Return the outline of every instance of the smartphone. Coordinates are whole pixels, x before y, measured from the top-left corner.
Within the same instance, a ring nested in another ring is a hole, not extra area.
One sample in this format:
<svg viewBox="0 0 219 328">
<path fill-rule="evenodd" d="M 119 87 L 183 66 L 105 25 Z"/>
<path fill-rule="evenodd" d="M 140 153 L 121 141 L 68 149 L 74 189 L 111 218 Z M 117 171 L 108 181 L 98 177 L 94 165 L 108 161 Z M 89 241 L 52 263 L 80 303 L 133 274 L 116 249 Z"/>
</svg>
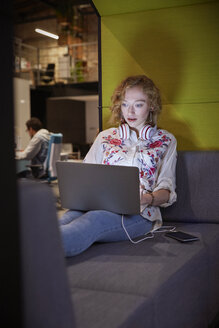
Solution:
<svg viewBox="0 0 219 328">
<path fill-rule="evenodd" d="M 170 232 L 167 232 L 165 235 L 165 236 L 176 239 L 177 240 L 181 242 L 190 242 L 199 240 L 200 239 L 196 236 L 180 231 L 174 231 Z"/>
</svg>

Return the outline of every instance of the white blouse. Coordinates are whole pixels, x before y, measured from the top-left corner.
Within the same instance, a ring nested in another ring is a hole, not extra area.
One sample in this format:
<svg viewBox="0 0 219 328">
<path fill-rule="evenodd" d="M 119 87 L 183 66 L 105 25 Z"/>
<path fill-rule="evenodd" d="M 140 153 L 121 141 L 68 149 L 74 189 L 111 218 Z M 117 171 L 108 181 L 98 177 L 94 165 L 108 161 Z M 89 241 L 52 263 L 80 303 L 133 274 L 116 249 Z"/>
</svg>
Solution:
<svg viewBox="0 0 219 328">
<path fill-rule="evenodd" d="M 139 173 L 140 183 L 143 184 L 146 190 L 152 192 L 162 189 L 167 189 L 170 191 L 170 195 L 168 203 L 162 204 L 161 207 L 167 207 L 176 201 L 176 194 L 175 189 L 176 185 L 175 178 L 175 173 L 177 156 L 176 147 L 176 139 L 172 134 L 165 130 L 153 128 L 152 135 L 149 140 L 144 133 L 139 133 L 140 137 L 138 139 L 136 132 L 128 128 L 127 123 L 124 128 L 129 132 L 125 134 L 121 132 L 121 128 L 112 128 L 102 131 L 97 137 L 86 156 L 83 162 L 111 165 L 135 166 L 139 168 Z M 155 223 L 153 230 L 157 229 L 162 223 L 162 219 L 159 206 L 151 206 L 141 205 L 141 215 L 151 221 Z"/>
</svg>

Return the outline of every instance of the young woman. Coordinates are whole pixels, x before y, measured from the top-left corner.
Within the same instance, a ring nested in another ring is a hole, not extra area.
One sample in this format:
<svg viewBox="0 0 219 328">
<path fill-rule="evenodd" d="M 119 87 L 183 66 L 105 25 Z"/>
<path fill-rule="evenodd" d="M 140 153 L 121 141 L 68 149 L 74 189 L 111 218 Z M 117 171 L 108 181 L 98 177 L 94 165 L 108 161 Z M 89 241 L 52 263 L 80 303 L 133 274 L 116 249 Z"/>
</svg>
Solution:
<svg viewBox="0 0 219 328">
<path fill-rule="evenodd" d="M 108 242 L 119 241 L 136 238 L 156 229 L 162 225 L 162 219 L 159 206 L 167 207 L 176 201 L 175 184 L 175 171 L 177 154 L 176 151 L 176 140 L 172 134 L 164 130 L 156 128 L 157 117 L 161 110 L 161 100 L 159 91 L 151 79 L 143 75 L 138 76 L 131 76 L 125 79 L 115 90 L 112 97 L 112 104 L 111 108 L 113 121 L 121 124 L 117 127 L 111 128 L 101 132 L 97 137 L 84 160 L 87 163 L 94 163 L 112 165 L 136 166 L 139 168 L 140 186 L 141 215 L 133 215 L 121 217 L 121 215 L 105 211 L 92 211 L 84 212 L 71 210 L 66 212 L 60 220 L 60 226 L 63 243 L 66 256 L 72 256 L 82 252 L 95 242 Z"/>
</svg>

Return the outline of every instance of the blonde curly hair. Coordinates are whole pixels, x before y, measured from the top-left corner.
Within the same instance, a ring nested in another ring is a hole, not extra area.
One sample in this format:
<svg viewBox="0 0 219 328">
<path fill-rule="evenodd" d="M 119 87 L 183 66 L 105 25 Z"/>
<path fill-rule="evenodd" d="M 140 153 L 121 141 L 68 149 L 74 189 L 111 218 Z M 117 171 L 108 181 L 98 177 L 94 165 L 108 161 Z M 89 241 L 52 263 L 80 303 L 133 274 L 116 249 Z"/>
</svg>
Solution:
<svg viewBox="0 0 219 328">
<path fill-rule="evenodd" d="M 129 76 L 118 85 L 113 94 L 111 98 L 112 105 L 111 105 L 110 109 L 112 113 L 110 123 L 120 124 L 122 119 L 121 104 L 124 99 L 126 90 L 133 87 L 142 87 L 143 91 L 147 96 L 149 101 L 149 105 L 151 109 L 152 117 L 152 121 L 149 122 L 149 117 L 145 123 L 149 123 L 153 126 L 157 124 L 157 118 L 160 113 L 162 109 L 162 106 L 160 92 L 151 79 L 144 75 L 137 75 L 135 76 Z"/>
</svg>

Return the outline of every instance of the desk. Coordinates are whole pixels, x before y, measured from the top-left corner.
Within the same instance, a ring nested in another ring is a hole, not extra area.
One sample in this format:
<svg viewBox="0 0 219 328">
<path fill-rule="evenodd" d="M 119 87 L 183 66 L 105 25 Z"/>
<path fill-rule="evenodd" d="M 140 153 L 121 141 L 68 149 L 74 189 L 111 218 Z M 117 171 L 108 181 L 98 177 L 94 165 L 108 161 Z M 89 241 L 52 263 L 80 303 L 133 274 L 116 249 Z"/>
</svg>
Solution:
<svg viewBox="0 0 219 328">
<path fill-rule="evenodd" d="M 67 161 L 71 159 L 74 160 L 80 160 L 80 155 L 81 157 L 80 151 L 78 152 L 61 152 L 60 157 L 62 161 Z"/>
<path fill-rule="evenodd" d="M 30 164 L 31 162 L 30 160 L 20 159 L 16 159 L 16 172 L 17 174 L 24 171 L 28 169 L 26 166 Z"/>
<path fill-rule="evenodd" d="M 82 163 L 83 161 L 83 159 L 68 159 L 67 161 L 69 162 Z"/>
</svg>

